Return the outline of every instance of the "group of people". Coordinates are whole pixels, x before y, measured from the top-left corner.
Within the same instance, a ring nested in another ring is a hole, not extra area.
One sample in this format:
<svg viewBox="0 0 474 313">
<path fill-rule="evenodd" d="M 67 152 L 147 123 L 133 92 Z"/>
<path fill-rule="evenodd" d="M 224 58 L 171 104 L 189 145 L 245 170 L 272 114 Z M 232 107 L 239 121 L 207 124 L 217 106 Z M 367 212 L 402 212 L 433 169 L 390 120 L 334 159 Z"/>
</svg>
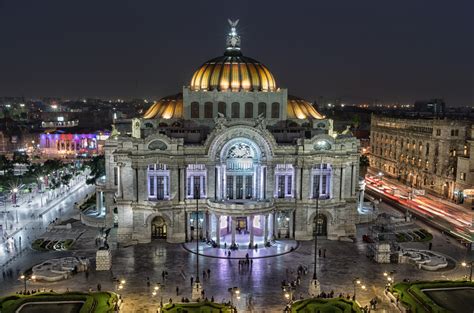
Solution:
<svg viewBox="0 0 474 313">
<path fill-rule="evenodd" d="M 42 290 L 40 289 L 27 290 L 26 291 L 24 290 L 17 291 L 16 294 L 21 295 L 32 295 L 41 292 L 46 292 L 46 290 L 44 287 Z M 55 292 L 52 289 L 48 292 Z"/>
</svg>

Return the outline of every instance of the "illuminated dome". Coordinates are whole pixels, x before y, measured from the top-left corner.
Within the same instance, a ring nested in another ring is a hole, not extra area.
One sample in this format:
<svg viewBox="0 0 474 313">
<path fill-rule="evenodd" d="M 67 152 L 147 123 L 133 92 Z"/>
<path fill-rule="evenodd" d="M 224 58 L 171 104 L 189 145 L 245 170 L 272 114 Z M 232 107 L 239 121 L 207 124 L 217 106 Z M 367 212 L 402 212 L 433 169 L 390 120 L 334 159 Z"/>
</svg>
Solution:
<svg viewBox="0 0 474 313">
<path fill-rule="evenodd" d="M 176 118 L 182 118 L 183 114 L 183 96 L 181 92 L 177 94 L 165 97 L 154 103 L 145 113 L 143 117 L 146 119 L 159 118 L 167 119 Z"/>
<path fill-rule="evenodd" d="M 236 27 L 238 20 L 234 22 L 230 21 L 231 29 L 227 37 L 227 47 L 223 56 L 212 59 L 206 62 L 197 69 L 192 77 L 190 87 L 194 91 L 207 90 L 230 91 L 276 91 L 276 86 L 275 79 L 267 67 L 260 62 L 251 58 L 243 56 L 240 49 L 240 36 L 237 34 Z"/>
<path fill-rule="evenodd" d="M 288 94 L 287 111 L 287 117 L 290 119 L 324 119 L 325 117 L 321 114 L 314 108 L 313 104 L 303 99 Z"/>
<path fill-rule="evenodd" d="M 276 91 L 276 86 L 275 79 L 266 66 L 259 62 L 251 58 L 243 56 L 240 51 L 226 51 L 224 55 L 205 62 L 194 74 L 191 81 L 191 90 L 196 91 L 202 90 L 235 91 Z"/>
</svg>

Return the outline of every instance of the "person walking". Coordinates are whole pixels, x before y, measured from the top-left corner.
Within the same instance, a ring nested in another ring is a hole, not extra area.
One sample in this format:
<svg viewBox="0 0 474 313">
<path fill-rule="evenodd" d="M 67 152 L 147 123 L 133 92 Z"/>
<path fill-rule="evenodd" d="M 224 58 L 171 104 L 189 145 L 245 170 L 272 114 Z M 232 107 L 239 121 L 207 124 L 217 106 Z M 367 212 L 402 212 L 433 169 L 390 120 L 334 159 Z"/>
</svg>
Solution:
<svg viewBox="0 0 474 313">
<path fill-rule="evenodd" d="M 193 286 L 194 278 L 193 276 L 190 277 L 191 287 Z"/>
<path fill-rule="evenodd" d="M 176 296 L 179 296 L 179 286 L 176 286 Z"/>
<path fill-rule="evenodd" d="M 318 251 L 319 258 L 320 257 L 321 257 L 322 252 L 320 248 Z"/>
<path fill-rule="evenodd" d="M 323 251 L 323 258 L 326 258 L 326 248 L 324 248 Z"/>
<path fill-rule="evenodd" d="M 207 272 L 208 279 L 209 277 L 210 279 L 210 275 L 211 271 L 208 267 Z"/>
</svg>

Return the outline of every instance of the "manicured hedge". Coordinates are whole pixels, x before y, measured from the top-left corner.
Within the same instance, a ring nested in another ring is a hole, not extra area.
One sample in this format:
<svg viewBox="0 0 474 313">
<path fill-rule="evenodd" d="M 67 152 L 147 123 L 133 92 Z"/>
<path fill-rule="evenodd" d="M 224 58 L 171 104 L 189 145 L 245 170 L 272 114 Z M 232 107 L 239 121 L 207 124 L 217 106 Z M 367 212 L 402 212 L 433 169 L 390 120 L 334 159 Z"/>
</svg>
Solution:
<svg viewBox="0 0 474 313">
<path fill-rule="evenodd" d="M 291 313 L 314 313 L 318 312 L 323 313 L 360 313 L 362 312 L 358 305 L 353 301 L 342 298 L 322 299 L 324 298 L 312 298 L 294 302 L 291 307 Z"/>
<path fill-rule="evenodd" d="M 79 313 L 108 313 L 114 312 L 115 303 L 117 302 L 118 297 L 115 293 L 103 292 L 92 293 L 70 292 L 61 294 L 53 293 L 38 293 L 31 295 L 14 295 L 2 298 L 0 298 L 0 312 L 5 313 L 14 313 L 22 305 L 28 302 L 44 302 L 67 301 L 85 301 Z"/>
<path fill-rule="evenodd" d="M 421 290 L 426 289 L 433 289 L 440 288 L 438 289 L 457 287 L 474 287 L 474 282 L 460 281 L 432 281 L 428 282 L 415 282 L 411 283 L 405 282 L 397 283 L 391 288 L 391 292 L 396 296 L 398 296 L 402 304 L 410 309 L 414 312 L 423 313 L 423 312 L 444 313 L 448 312 L 446 309 L 438 305 L 427 295 Z"/>
<path fill-rule="evenodd" d="M 163 307 L 162 312 L 177 313 L 185 312 L 190 313 L 198 312 L 201 313 L 232 313 L 233 309 L 228 305 L 211 302 L 206 301 L 204 302 L 182 303 L 178 303 L 168 304 Z"/>
</svg>

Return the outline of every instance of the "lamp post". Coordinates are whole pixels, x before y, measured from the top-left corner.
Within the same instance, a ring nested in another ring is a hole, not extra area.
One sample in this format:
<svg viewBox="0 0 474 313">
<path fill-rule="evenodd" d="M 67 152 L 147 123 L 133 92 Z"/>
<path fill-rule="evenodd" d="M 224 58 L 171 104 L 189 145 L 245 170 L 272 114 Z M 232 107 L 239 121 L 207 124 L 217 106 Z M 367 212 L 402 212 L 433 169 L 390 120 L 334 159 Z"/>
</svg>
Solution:
<svg viewBox="0 0 474 313">
<path fill-rule="evenodd" d="M 30 275 L 22 274 L 20 277 L 21 281 L 22 279 L 24 283 L 24 294 L 26 294 L 27 290 L 27 281 L 30 280 L 35 280 L 36 278 L 36 276 L 34 275 Z"/>
<path fill-rule="evenodd" d="M 195 217 L 196 223 L 196 279 L 193 287 L 192 288 L 192 299 L 199 299 L 201 296 L 202 287 L 200 282 L 199 275 L 200 277 L 199 266 L 199 207 L 198 207 L 200 196 L 200 188 L 199 184 L 195 184 L 194 187 L 194 199 L 196 199 L 196 219 Z"/>
<path fill-rule="evenodd" d="M 17 203 L 17 194 L 19 190 L 17 187 L 14 187 L 12 190 L 12 203 L 14 207 L 18 207 Z M 15 210 L 16 220 L 17 225 L 18 223 L 18 208 Z"/>
<path fill-rule="evenodd" d="M 309 291 L 310 296 L 318 296 L 320 293 L 320 284 L 317 278 L 317 265 L 318 243 L 318 228 L 319 208 L 319 204 L 320 190 L 319 192 L 320 184 L 319 178 L 316 184 L 316 194 L 314 195 L 316 200 L 315 227 L 314 238 L 314 260 L 313 277 L 310 282 Z M 322 167 L 322 155 L 321 160 L 319 166 Z"/>
<path fill-rule="evenodd" d="M 384 272 L 383 274 L 387 279 L 388 283 L 388 287 L 389 286 L 394 283 L 394 274 L 397 272 L 395 270 L 388 272 Z"/>
<path fill-rule="evenodd" d="M 469 279 L 470 283 L 472 281 L 473 269 L 473 267 L 474 261 L 467 262 L 465 261 L 460 264 L 464 267 L 468 267 L 470 268 Z"/>
<path fill-rule="evenodd" d="M 231 302 L 230 300 L 232 306 L 234 306 L 233 301 L 234 294 L 235 294 L 238 301 L 240 298 L 240 289 L 237 287 L 236 286 L 228 288 L 229 293 L 230 293 L 231 298 Z"/>
</svg>

